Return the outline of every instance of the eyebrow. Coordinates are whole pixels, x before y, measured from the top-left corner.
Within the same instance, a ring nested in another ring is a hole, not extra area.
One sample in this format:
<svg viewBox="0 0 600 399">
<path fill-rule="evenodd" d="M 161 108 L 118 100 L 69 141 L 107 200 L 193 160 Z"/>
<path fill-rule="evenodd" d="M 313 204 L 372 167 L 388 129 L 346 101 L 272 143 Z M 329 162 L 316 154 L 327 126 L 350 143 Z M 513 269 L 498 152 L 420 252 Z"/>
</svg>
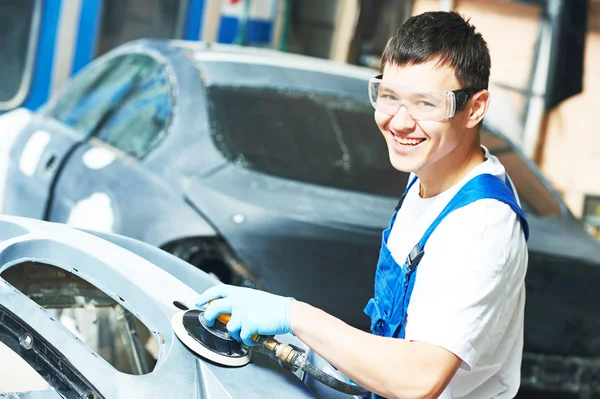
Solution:
<svg viewBox="0 0 600 399">
<path fill-rule="evenodd" d="M 423 91 L 420 88 L 421 91 L 410 93 L 417 96 L 426 98 L 433 99 L 432 94 L 444 95 L 448 92 L 441 90 L 437 90 Z M 397 93 L 397 90 L 394 90 L 394 84 L 382 81 L 383 87 L 379 85 L 379 90 L 383 90 L 385 92 L 392 92 Z M 381 80 L 383 75 L 381 74 L 374 77 Z M 398 85 L 396 86 L 409 88 L 412 86 L 402 85 Z"/>
<path fill-rule="evenodd" d="M 434 101 L 434 96 L 431 94 L 433 93 L 421 92 L 420 92 L 413 93 L 413 95 L 418 98 L 425 99 L 427 99 L 431 101 Z"/>
<path fill-rule="evenodd" d="M 424 99 L 434 102 L 437 92 L 418 91 L 414 91 L 406 92 L 400 91 L 400 92 L 393 87 L 383 87 L 382 90 L 385 93 L 390 92 L 402 97 L 406 97 L 406 96 L 410 97 L 414 99 Z M 410 88 L 410 86 L 403 86 L 405 87 Z"/>
<path fill-rule="evenodd" d="M 397 94 L 397 91 L 392 88 L 385 86 L 379 86 L 378 92 L 379 91 L 387 93 L 390 93 Z"/>
</svg>

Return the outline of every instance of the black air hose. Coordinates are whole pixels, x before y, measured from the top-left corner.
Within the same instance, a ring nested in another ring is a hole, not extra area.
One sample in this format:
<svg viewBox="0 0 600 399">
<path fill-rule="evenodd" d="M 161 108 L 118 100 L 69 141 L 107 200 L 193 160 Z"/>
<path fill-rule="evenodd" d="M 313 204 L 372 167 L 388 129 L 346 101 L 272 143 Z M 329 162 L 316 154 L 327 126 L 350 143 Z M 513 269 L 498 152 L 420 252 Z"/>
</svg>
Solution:
<svg viewBox="0 0 600 399">
<path fill-rule="evenodd" d="M 328 374 L 308 361 L 305 361 L 304 365 L 301 369 L 319 381 L 328 386 L 334 389 L 343 393 L 352 395 L 363 396 L 370 392 L 358 385 L 352 384 L 347 383 L 336 378 Z"/>
<path fill-rule="evenodd" d="M 293 371 L 300 369 L 307 373 L 320 382 L 334 389 L 343 393 L 352 395 L 363 396 L 370 392 L 357 384 L 350 384 L 336 378 L 326 373 L 306 359 L 306 355 L 304 351 L 293 345 L 281 343 L 270 336 L 264 336 L 258 335 L 252 339 L 258 344 L 253 347 L 253 351 L 259 352 L 267 355 L 278 362 L 282 367 L 287 368 Z"/>
</svg>

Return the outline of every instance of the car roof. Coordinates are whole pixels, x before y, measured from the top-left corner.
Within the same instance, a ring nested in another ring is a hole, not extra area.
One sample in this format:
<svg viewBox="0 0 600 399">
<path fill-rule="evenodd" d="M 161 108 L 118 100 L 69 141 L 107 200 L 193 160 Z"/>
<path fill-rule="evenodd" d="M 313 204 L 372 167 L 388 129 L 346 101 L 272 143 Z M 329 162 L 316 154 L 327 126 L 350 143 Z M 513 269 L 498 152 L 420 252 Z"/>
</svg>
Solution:
<svg viewBox="0 0 600 399">
<path fill-rule="evenodd" d="M 374 69 L 326 59 L 299 54 L 280 51 L 268 48 L 252 47 L 229 44 L 225 44 L 217 43 L 209 44 L 201 42 L 178 40 L 171 40 L 168 45 L 188 50 L 193 51 L 195 59 L 200 60 L 223 61 L 261 65 L 277 66 L 312 71 L 327 72 L 344 76 L 366 79 L 370 78 L 378 74 L 378 71 Z"/>
</svg>

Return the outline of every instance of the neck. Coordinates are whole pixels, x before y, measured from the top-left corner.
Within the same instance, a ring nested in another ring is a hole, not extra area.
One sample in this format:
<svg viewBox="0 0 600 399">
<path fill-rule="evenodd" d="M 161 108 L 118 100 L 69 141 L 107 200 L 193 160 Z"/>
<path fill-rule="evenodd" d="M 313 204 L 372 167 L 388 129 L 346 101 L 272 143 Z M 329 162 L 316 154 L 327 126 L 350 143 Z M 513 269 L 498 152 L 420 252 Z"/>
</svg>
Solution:
<svg viewBox="0 0 600 399">
<path fill-rule="evenodd" d="M 470 147 L 462 148 L 459 146 L 441 159 L 428 166 L 426 170 L 416 172 L 420 182 L 420 196 L 423 198 L 429 198 L 437 195 L 451 187 L 457 183 L 475 167 L 485 161 L 485 155 L 481 148 L 479 137 L 477 136 Z"/>
</svg>

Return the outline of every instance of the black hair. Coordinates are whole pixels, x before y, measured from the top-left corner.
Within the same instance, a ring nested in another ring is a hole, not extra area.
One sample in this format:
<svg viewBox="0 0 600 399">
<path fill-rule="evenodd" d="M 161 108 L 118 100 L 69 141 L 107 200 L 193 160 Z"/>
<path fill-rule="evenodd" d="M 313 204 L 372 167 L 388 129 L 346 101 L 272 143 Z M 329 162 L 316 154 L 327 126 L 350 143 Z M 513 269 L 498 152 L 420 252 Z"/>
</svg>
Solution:
<svg viewBox="0 0 600 399">
<path fill-rule="evenodd" d="M 438 58 L 440 65 L 448 65 L 454 69 L 456 78 L 463 87 L 475 92 L 488 88 L 491 60 L 488 47 L 481 34 L 475 32 L 475 27 L 456 12 L 433 11 L 411 17 L 401 26 L 397 30 L 388 42 L 381 58 L 381 65 L 382 71 L 386 64 L 401 66 L 416 65 Z"/>
</svg>

